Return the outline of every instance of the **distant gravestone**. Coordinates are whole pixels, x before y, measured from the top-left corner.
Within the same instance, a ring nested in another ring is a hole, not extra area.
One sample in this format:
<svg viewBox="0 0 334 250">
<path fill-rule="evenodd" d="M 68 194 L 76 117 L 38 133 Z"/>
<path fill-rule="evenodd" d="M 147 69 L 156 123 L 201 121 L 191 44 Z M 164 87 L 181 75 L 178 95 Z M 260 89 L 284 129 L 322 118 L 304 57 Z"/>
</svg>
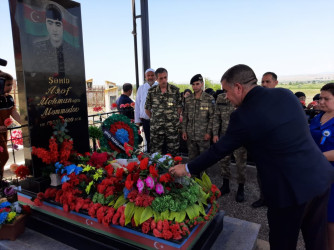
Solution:
<svg viewBox="0 0 334 250">
<path fill-rule="evenodd" d="M 40 176 L 40 160 L 31 156 L 31 146 L 47 148 L 49 139 L 52 134 L 52 128 L 48 125 L 60 116 L 64 117 L 68 124 L 69 134 L 74 139 L 74 149 L 82 153 L 89 150 L 88 122 L 83 47 L 80 4 L 69 0 L 58 0 L 54 1 L 40 0 L 9 0 L 11 16 L 19 97 L 20 110 L 22 123 L 28 122 L 28 127 L 23 129 L 26 165 L 32 163 L 34 176 Z"/>
</svg>

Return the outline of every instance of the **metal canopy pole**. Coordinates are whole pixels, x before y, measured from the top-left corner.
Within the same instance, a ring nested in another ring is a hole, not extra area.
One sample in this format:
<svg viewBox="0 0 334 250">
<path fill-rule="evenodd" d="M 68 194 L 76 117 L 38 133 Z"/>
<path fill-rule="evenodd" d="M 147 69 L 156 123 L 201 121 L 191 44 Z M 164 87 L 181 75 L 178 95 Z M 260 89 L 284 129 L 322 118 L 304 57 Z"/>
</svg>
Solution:
<svg viewBox="0 0 334 250">
<path fill-rule="evenodd" d="M 141 0 L 141 15 L 136 16 L 135 1 L 136 0 L 132 0 L 132 4 L 133 24 L 133 29 L 132 33 L 134 36 L 134 43 L 135 59 L 136 81 L 136 86 L 137 90 L 139 87 L 138 58 L 137 39 L 136 20 L 137 18 L 141 18 L 142 40 L 142 45 L 143 65 L 143 75 L 145 78 L 145 74 L 144 74 L 146 69 L 150 68 L 150 54 L 149 33 L 149 29 L 148 8 L 148 0 Z"/>
<path fill-rule="evenodd" d="M 133 29 L 132 33 L 134 37 L 134 48 L 135 60 L 135 64 L 136 82 L 136 89 L 140 88 L 139 87 L 139 80 L 138 63 L 138 59 L 137 42 L 137 38 L 136 21 L 136 17 L 135 0 L 132 0 L 132 5 L 133 23 Z"/>
<path fill-rule="evenodd" d="M 148 0 L 141 0 L 141 18 L 142 36 L 142 40 L 143 68 L 143 72 L 144 74 L 145 70 L 151 67 L 150 64 L 150 52 L 149 33 L 149 24 L 148 5 Z"/>
</svg>

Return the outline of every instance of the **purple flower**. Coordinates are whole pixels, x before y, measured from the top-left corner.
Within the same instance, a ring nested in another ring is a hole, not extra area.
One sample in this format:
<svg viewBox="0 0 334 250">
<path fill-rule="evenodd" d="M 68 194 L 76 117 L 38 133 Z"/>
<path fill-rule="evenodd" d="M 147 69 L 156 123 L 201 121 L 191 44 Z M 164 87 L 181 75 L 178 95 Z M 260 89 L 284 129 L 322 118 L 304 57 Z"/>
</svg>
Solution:
<svg viewBox="0 0 334 250">
<path fill-rule="evenodd" d="M 6 187 L 4 190 L 4 194 L 7 196 L 11 196 L 16 194 L 16 190 L 12 187 Z"/>
<path fill-rule="evenodd" d="M 151 176 L 148 176 L 145 180 L 146 186 L 150 188 L 151 189 L 155 188 L 154 187 L 154 181 Z"/>
<path fill-rule="evenodd" d="M 143 190 L 144 186 L 144 182 L 140 179 L 138 179 L 137 183 L 137 187 L 140 194 Z"/>
<path fill-rule="evenodd" d="M 162 184 L 158 183 L 156 185 L 156 193 L 160 194 L 159 195 L 163 193 L 164 193 L 164 189 Z"/>
</svg>

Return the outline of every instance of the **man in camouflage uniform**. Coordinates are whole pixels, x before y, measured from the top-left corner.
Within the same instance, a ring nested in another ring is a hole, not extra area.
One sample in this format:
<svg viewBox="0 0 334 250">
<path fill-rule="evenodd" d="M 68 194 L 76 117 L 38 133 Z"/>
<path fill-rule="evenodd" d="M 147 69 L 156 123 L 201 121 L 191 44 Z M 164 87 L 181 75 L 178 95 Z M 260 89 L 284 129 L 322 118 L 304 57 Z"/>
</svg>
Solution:
<svg viewBox="0 0 334 250">
<path fill-rule="evenodd" d="M 219 94 L 217 98 L 213 121 L 213 142 L 215 143 L 219 140 L 219 136 L 223 136 L 224 135 L 229 123 L 230 115 L 235 109 L 231 103 L 226 99 L 226 93 L 221 93 L 223 94 Z M 237 180 L 239 185 L 236 197 L 236 201 L 240 202 L 244 201 L 244 187 L 246 170 L 247 158 L 247 151 L 243 146 L 233 152 L 236 161 L 237 173 Z M 223 184 L 220 190 L 222 195 L 226 194 L 230 192 L 229 184 L 229 180 L 231 176 L 230 169 L 231 160 L 231 156 L 227 156 L 219 162 L 222 170 L 221 174 L 223 177 Z"/>
<path fill-rule="evenodd" d="M 150 119 L 150 133 L 151 137 L 150 140 L 151 152 L 169 153 L 175 156 L 178 154 L 179 142 L 179 129 L 180 123 L 179 119 L 182 108 L 181 96 L 178 88 L 168 83 L 168 73 L 166 69 L 162 68 L 158 68 L 155 73 L 158 83 L 158 85 L 151 87 L 148 92 L 144 110 Z M 166 150 L 163 148 L 166 147 Z"/>
<path fill-rule="evenodd" d="M 201 153 L 208 149 L 210 146 L 210 140 L 212 132 L 212 125 L 214 110 L 214 105 L 215 101 L 212 96 L 203 91 L 203 78 L 199 73 L 191 79 L 190 83 L 192 86 L 194 93 L 189 96 L 185 99 L 185 107 L 183 115 L 182 130 L 182 138 L 187 141 L 188 151 L 189 160 L 193 159 Z"/>
</svg>

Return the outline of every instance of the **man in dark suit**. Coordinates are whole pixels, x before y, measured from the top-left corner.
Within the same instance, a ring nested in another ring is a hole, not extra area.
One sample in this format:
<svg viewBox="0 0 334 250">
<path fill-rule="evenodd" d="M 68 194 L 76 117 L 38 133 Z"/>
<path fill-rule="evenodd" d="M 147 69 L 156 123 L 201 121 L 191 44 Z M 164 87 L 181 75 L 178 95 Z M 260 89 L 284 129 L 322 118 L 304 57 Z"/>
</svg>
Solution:
<svg viewBox="0 0 334 250">
<path fill-rule="evenodd" d="M 227 98 L 238 108 L 231 114 L 228 128 L 225 135 L 208 150 L 186 165 L 183 164 L 170 168 L 170 174 L 177 176 L 181 176 L 198 173 L 209 167 L 225 156 L 241 146 L 245 146 L 248 151 L 253 157 L 262 183 L 264 195 L 268 206 L 267 215 L 270 229 L 269 238 L 271 250 L 295 249 L 300 228 L 304 237 L 305 244 L 307 249 L 328 249 L 328 240 L 326 227 L 327 219 L 327 204 L 330 184 L 334 181 L 334 170 L 314 142 L 310 134 L 305 114 L 298 100 L 290 90 L 278 88 L 274 89 L 268 89 L 257 86 L 257 80 L 255 74 L 251 68 L 245 65 L 236 65 L 228 70 L 221 79 L 222 84 L 227 93 Z"/>
</svg>

